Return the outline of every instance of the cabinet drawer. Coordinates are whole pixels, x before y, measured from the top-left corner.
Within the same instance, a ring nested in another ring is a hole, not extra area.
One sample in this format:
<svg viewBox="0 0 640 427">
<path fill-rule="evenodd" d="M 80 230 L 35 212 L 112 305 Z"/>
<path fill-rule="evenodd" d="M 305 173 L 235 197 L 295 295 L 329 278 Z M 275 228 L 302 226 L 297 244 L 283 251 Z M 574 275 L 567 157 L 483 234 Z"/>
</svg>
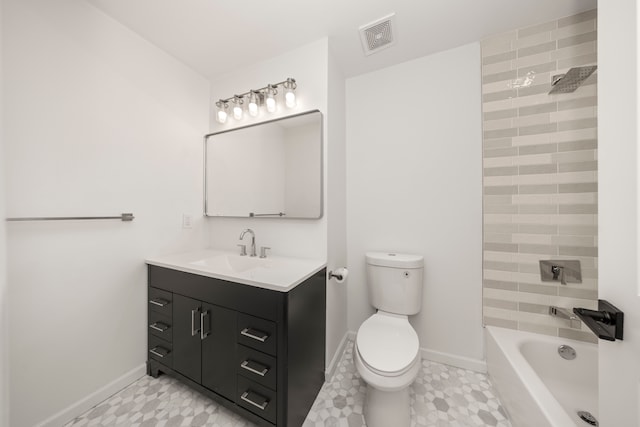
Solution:
<svg viewBox="0 0 640 427">
<path fill-rule="evenodd" d="M 172 304 L 173 296 L 171 292 L 166 291 L 151 287 L 149 287 L 148 301 L 149 311 L 150 312 L 154 311 L 164 315 L 171 316 L 172 310 Z"/>
<path fill-rule="evenodd" d="M 238 316 L 237 341 L 241 344 L 275 356 L 277 348 L 276 331 L 276 323 L 270 321 L 245 314 L 239 313 Z"/>
<path fill-rule="evenodd" d="M 276 358 L 248 347 L 242 345 L 238 345 L 237 352 L 237 373 L 242 375 L 258 383 L 275 390 L 277 381 L 276 370 Z"/>
<path fill-rule="evenodd" d="M 150 311 L 148 317 L 149 321 L 148 328 L 150 333 L 169 342 L 172 342 L 172 333 L 173 329 L 172 324 L 172 317 L 161 314 L 155 311 Z"/>
<path fill-rule="evenodd" d="M 276 398 L 276 392 L 249 380 L 238 374 L 237 381 L 237 390 L 236 403 L 244 408 L 273 423 L 276 424 L 277 405 Z"/>
<path fill-rule="evenodd" d="M 150 334 L 148 336 L 148 356 L 152 359 L 156 360 L 165 365 L 172 368 L 173 355 L 172 348 L 172 344 L 169 342 Z"/>
</svg>

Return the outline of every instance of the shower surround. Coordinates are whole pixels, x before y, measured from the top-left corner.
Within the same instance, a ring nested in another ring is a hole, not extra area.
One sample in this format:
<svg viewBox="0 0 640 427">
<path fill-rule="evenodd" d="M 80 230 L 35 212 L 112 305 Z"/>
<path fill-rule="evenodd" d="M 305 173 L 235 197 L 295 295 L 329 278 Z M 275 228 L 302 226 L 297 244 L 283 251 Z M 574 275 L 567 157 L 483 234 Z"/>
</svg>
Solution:
<svg viewBox="0 0 640 427">
<path fill-rule="evenodd" d="M 597 303 L 597 72 L 593 74 L 573 93 L 549 95 L 553 75 L 566 73 L 571 67 L 597 64 L 597 10 L 493 36 L 482 42 L 483 150 L 483 320 L 485 324 L 592 342 L 597 340 L 584 324 L 580 330 L 570 328 L 568 321 L 548 316 L 548 306 L 596 308 Z M 582 283 L 562 285 L 558 282 L 541 282 L 538 261 L 543 259 L 578 259 L 582 268 Z"/>
</svg>

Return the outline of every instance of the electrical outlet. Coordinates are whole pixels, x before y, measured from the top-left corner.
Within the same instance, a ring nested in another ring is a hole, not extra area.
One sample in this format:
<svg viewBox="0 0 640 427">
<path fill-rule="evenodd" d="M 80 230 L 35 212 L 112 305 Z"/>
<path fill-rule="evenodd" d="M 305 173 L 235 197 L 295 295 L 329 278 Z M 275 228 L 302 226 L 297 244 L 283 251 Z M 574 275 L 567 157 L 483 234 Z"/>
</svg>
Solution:
<svg viewBox="0 0 640 427">
<path fill-rule="evenodd" d="M 192 215 L 188 214 L 183 214 L 182 224 L 182 228 L 187 229 L 191 229 L 192 227 Z"/>
</svg>

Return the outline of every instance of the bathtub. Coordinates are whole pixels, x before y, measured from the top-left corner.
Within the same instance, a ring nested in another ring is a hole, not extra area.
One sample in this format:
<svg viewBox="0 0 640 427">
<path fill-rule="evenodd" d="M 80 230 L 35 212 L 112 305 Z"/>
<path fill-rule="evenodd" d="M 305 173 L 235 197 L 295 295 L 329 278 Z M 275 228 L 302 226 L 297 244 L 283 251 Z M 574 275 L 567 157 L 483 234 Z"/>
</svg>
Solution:
<svg viewBox="0 0 640 427">
<path fill-rule="evenodd" d="M 485 331 L 486 345 L 487 369 L 495 390 L 509 416 L 513 427 L 586 427 L 591 425 L 579 418 L 577 411 L 587 411 L 598 418 L 598 356 L 597 345 L 577 341 L 491 326 L 487 326 Z M 561 344 L 572 346 L 578 356 L 573 360 L 566 360 L 560 357 L 557 350 Z"/>
</svg>

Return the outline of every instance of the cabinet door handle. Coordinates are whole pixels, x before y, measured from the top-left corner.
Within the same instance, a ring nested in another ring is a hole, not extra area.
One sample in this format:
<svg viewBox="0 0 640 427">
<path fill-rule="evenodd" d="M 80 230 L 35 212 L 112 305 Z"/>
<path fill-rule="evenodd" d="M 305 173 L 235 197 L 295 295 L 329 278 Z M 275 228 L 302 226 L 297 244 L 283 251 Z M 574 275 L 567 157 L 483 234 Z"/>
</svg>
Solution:
<svg viewBox="0 0 640 427">
<path fill-rule="evenodd" d="M 269 400 L 268 399 L 257 394 L 252 392 L 255 396 L 261 398 L 262 402 L 263 403 L 258 403 L 252 400 L 249 396 L 249 391 L 245 391 L 241 396 L 241 399 L 246 402 L 264 411 L 269 402 Z"/>
<path fill-rule="evenodd" d="M 269 370 L 269 368 L 262 365 L 254 361 L 248 360 L 248 359 L 244 361 L 243 361 L 240 366 L 244 369 L 248 371 L 258 375 L 264 377 L 265 375 Z M 256 369 L 252 367 L 248 364 L 252 363 L 257 366 L 263 368 L 260 370 Z"/>
<path fill-rule="evenodd" d="M 154 348 L 149 350 L 149 352 L 161 358 L 164 358 L 169 352 L 165 350 L 165 352 L 164 354 L 159 352 L 157 349 L 158 349 L 158 347 L 154 347 Z"/>
<path fill-rule="evenodd" d="M 195 336 L 201 329 L 202 328 L 195 329 L 195 323 L 196 313 L 200 312 L 199 308 L 197 308 L 192 310 L 191 311 L 191 332 L 192 336 Z"/>
<path fill-rule="evenodd" d="M 209 311 L 205 309 L 200 315 L 200 323 L 201 321 L 200 334 L 201 340 L 204 340 L 210 333 L 210 328 L 206 333 L 204 329 L 205 321 L 205 317 L 209 315 Z"/>
<path fill-rule="evenodd" d="M 264 332 L 249 328 L 246 328 L 241 331 L 241 335 L 245 336 L 264 343 L 269 337 L 269 334 L 268 334 Z M 256 334 L 261 334 L 260 336 Z"/>
<path fill-rule="evenodd" d="M 155 323 L 149 325 L 149 327 L 157 331 L 162 332 L 167 331 L 165 330 L 169 329 L 169 326 L 163 323 L 159 322 L 155 322 Z"/>
<path fill-rule="evenodd" d="M 163 307 L 169 304 L 169 301 L 161 298 L 155 298 L 148 301 L 152 304 L 161 307 Z"/>
</svg>

